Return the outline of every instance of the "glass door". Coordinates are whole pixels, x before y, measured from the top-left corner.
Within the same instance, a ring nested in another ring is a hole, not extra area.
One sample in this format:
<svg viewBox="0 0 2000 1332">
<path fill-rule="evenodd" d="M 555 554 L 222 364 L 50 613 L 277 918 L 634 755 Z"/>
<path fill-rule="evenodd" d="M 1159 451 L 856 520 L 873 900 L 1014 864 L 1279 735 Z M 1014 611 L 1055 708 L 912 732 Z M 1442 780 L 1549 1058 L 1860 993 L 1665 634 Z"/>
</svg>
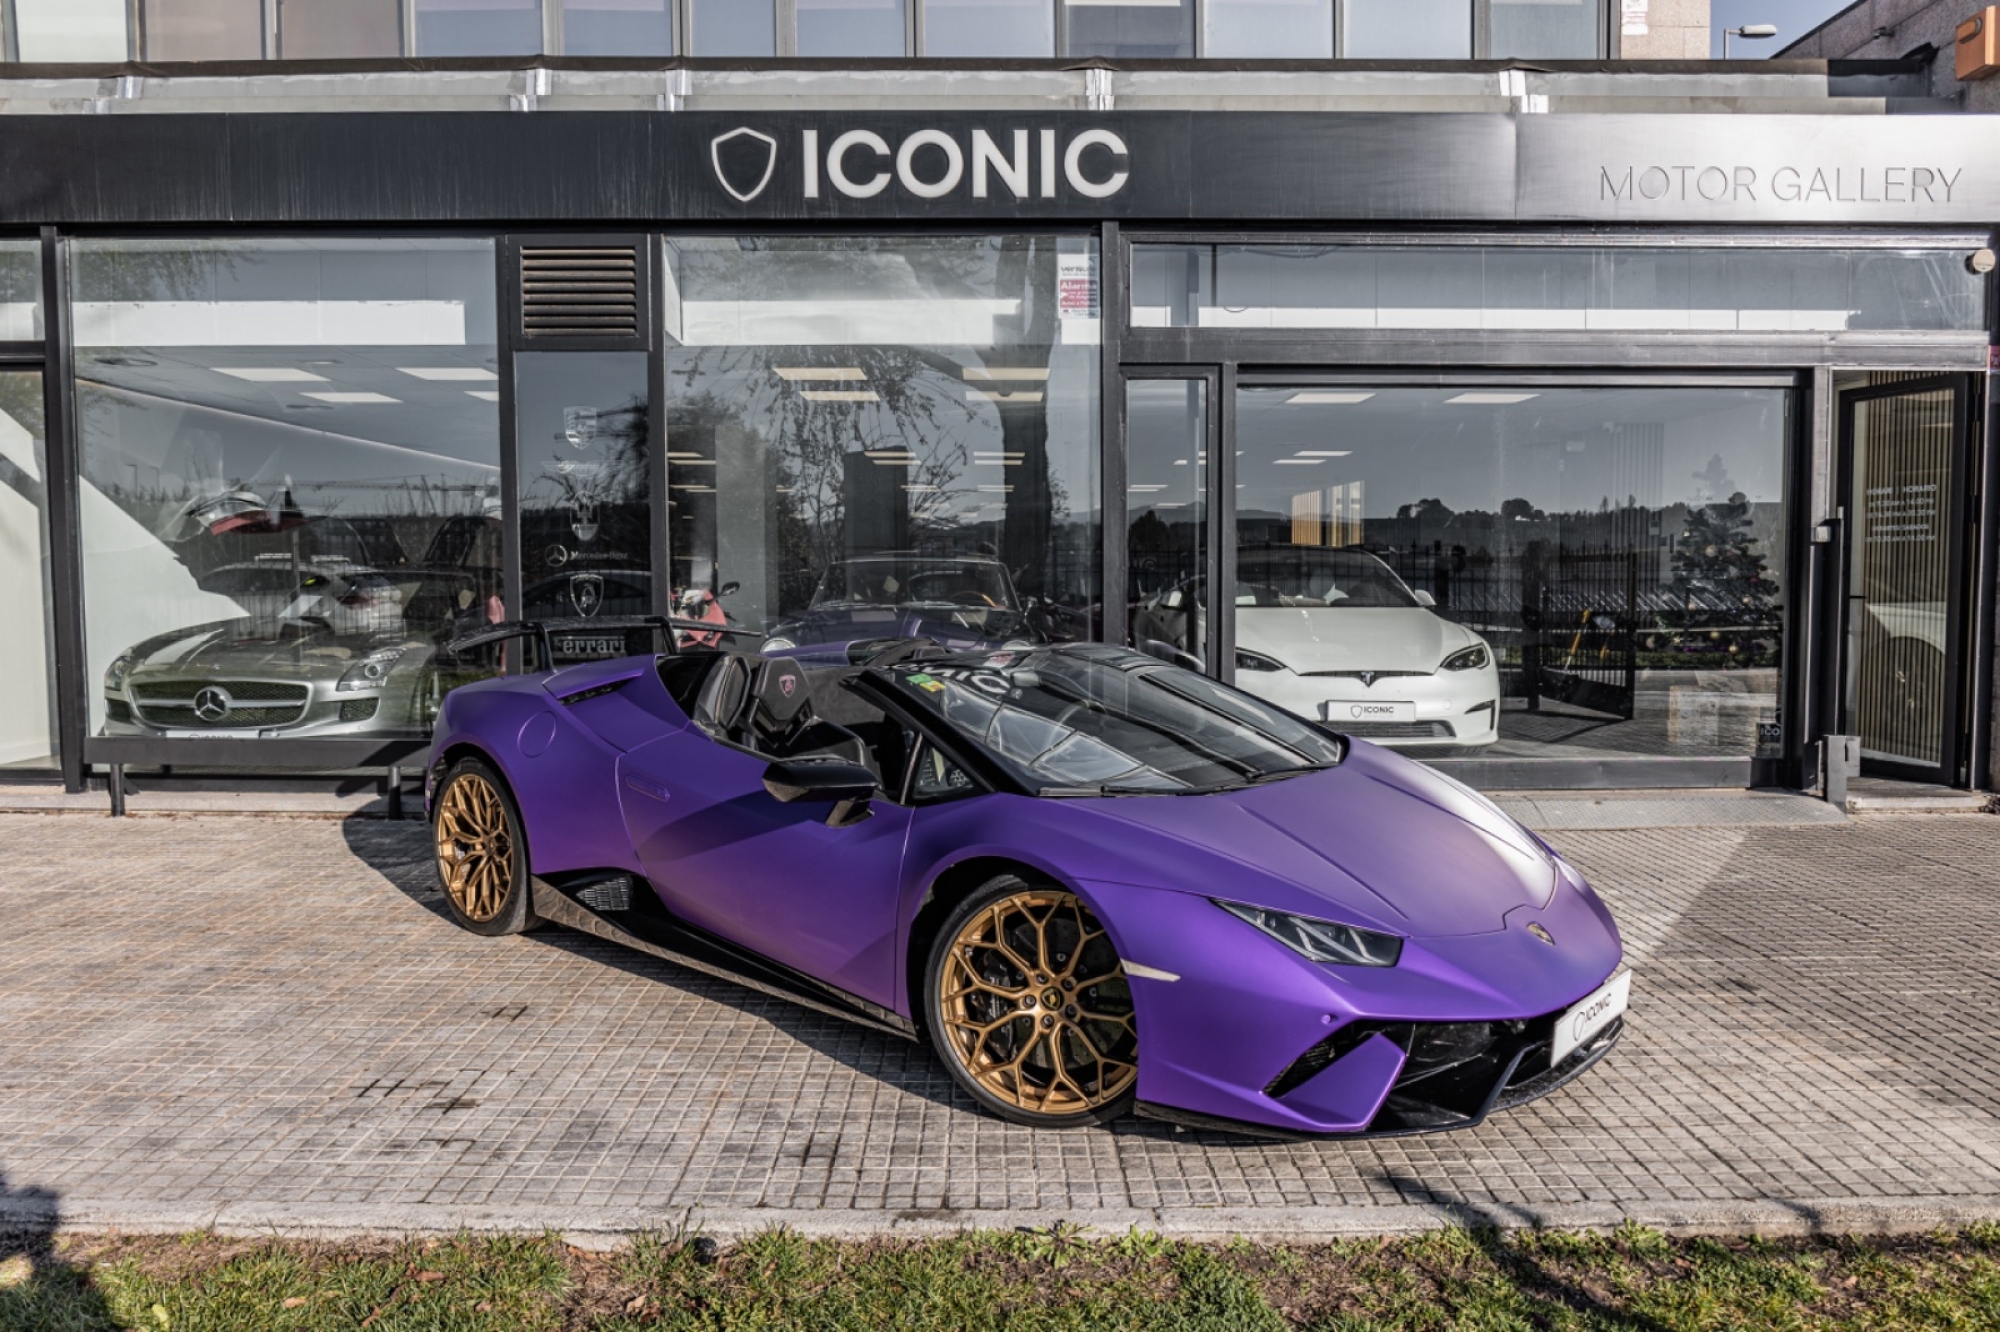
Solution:
<svg viewBox="0 0 2000 1332">
<path fill-rule="evenodd" d="M 43 380 L 40 371 L 0 368 L 0 609 L 0 619 L 10 630 L 0 641 L 0 695 L 0 770 L 53 770 L 57 765 L 57 732 L 53 691 L 52 608 L 46 477 Z"/>
<path fill-rule="evenodd" d="M 1842 506 L 1846 518 L 1843 733 L 1860 736 L 1864 772 L 1949 783 L 1958 780 L 1961 757 L 1965 560 L 1969 387 L 1964 377 L 1952 376 L 1888 384 L 1848 392 L 1842 399 Z"/>
<path fill-rule="evenodd" d="M 1212 588 L 1217 584 L 1215 514 L 1210 494 L 1211 460 L 1216 457 L 1212 382 L 1206 377 L 1128 379 L 1126 387 L 1127 437 L 1126 513 L 1127 621 L 1131 644 L 1140 650 L 1194 669 L 1221 674 L 1213 626 Z"/>
</svg>

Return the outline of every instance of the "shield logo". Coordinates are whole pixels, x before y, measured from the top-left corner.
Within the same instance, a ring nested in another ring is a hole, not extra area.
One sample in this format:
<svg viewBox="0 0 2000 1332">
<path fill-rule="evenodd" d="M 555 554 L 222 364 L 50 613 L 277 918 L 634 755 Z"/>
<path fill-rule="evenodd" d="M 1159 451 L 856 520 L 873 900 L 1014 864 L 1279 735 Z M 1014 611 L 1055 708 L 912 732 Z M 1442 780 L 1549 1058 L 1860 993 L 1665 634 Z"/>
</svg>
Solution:
<svg viewBox="0 0 2000 1332">
<path fill-rule="evenodd" d="M 603 598 L 603 580 L 601 575 L 590 573 L 575 573 L 569 577 L 569 598 L 578 615 L 585 618 L 593 617 L 601 607 Z"/>
<path fill-rule="evenodd" d="M 778 144 L 772 137 L 747 127 L 740 127 L 714 138 L 711 144 L 711 161 L 719 183 L 733 198 L 742 203 L 749 203 L 761 195 L 771 179 L 774 170 Z"/>
<path fill-rule="evenodd" d="M 571 528 L 580 544 L 587 544 L 593 540 L 599 528 L 596 505 L 587 501 L 579 501 L 572 509 Z"/>
<path fill-rule="evenodd" d="M 233 700 L 226 690 L 212 686 L 203 688 L 197 692 L 193 700 L 193 711 L 204 722 L 215 723 L 225 720 L 231 709 Z"/>
<path fill-rule="evenodd" d="M 599 431 L 599 417 L 596 407 L 576 406 L 563 408 L 563 438 L 576 450 L 588 449 L 597 439 Z"/>
</svg>

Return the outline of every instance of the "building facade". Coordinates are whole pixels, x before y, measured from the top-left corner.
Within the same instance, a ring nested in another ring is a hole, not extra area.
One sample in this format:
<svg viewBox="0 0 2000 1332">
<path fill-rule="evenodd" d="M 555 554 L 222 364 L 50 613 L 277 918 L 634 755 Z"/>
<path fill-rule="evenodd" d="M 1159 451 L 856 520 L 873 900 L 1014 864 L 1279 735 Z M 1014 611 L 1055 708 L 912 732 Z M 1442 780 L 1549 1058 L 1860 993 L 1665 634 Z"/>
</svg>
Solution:
<svg viewBox="0 0 2000 1332">
<path fill-rule="evenodd" d="M 589 60 L 543 57 L 398 65 L 16 67 L 0 76 L 0 528 L 12 607 L 4 762 L 79 785 L 112 766 L 215 775 L 419 764 L 439 698 L 460 681 L 525 663 L 445 651 L 467 629 L 518 616 L 578 620 L 551 644 L 559 661 L 625 651 L 628 634 L 587 623 L 631 613 L 694 613 L 771 644 L 909 632 L 996 646 L 1063 638 L 1129 642 L 1491 786 L 1814 784 L 1827 735 L 1858 735 L 1869 771 L 1975 787 L 1991 781 L 1994 530 L 1988 421 L 2000 133 L 1981 115 L 1894 115 L 1928 97 L 1920 62 L 1703 64 L 971 60 Z M 1185 11 L 1211 51 L 1221 8 Z M 776 10 L 802 44 L 811 4 Z"/>
</svg>

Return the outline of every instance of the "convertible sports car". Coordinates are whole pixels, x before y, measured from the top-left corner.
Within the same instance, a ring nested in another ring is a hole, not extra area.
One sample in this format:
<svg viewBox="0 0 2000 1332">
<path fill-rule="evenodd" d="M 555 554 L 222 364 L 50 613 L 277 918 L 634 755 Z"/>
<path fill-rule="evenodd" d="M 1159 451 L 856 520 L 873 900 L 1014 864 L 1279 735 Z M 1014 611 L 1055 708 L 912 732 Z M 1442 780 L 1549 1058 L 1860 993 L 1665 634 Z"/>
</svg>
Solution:
<svg viewBox="0 0 2000 1332">
<path fill-rule="evenodd" d="M 558 922 L 931 1044 L 974 1102 L 1014 1122 L 1055 1127 L 1101 1122 L 1132 1110 L 1178 1122 L 1279 1136 L 1417 1132 L 1466 1126 L 1566 1083 L 1602 1058 L 1621 1034 L 1630 981 L 1612 916 L 1575 869 L 1487 800 L 1437 773 L 1150 656 L 1099 643 L 966 653 L 908 640 L 855 646 L 852 661 L 715 650 L 632 656 L 465 685 L 445 699 L 426 791 L 443 891 L 462 926 L 492 936 Z M 512 624 L 460 641 L 551 632 L 553 626 Z"/>
<path fill-rule="evenodd" d="M 1240 552 L 1235 599 L 1237 686 L 1303 716 L 1325 720 L 1349 733 L 1400 748 L 1481 747 L 1498 740 L 1499 676 L 1494 653 L 1478 633 L 1435 614 L 1430 594 L 1412 590 L 1379 557 L 1358 549 L 1281 547 Z M 1206 631 L 1204 581 L 1196 579 L 1146 600 L 1135 610 L 1134 633 L 1177 654 L 1202 641 Z M 1187 627 L 1191 607 L 1196 621 L 1193 638 Z"/>
<path fill-rule="evenodd" d="M 794 647 L 868 639 L 924 637 L 948 647 L 1029 647 L 1048 638 L 1024 605 L 1005 566 L 991 557 L 918 555 L 905 552 L 861 556 L 832 565 L 823 576 L 806 611 L 772 629 L 765 650 L 781 652 Z"/>
</svg>

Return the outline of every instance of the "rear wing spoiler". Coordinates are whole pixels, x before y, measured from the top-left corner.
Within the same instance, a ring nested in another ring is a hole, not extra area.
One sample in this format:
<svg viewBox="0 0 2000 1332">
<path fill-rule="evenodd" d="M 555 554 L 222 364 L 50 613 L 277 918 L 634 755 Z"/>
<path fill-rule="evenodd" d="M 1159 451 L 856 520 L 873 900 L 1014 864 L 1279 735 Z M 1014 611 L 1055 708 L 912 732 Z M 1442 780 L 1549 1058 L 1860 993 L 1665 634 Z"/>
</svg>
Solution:
<svg viewBox="0 0 2000 1332">
<path fill-rule="evenodd" d="M 558 633 L 645 629 L 662 632 L 670 656 L 681 651 L 675 631 L 762 638 L 763 632 L 668 616 L 649 615 L 507 621 L 491 625 L 445 643 L 444 651 L 453 655 L 517 638 L 531 638 L 537 641 L 543 662 L 552 668 L 554 659 L 552 636 Z"/>
</svg>

